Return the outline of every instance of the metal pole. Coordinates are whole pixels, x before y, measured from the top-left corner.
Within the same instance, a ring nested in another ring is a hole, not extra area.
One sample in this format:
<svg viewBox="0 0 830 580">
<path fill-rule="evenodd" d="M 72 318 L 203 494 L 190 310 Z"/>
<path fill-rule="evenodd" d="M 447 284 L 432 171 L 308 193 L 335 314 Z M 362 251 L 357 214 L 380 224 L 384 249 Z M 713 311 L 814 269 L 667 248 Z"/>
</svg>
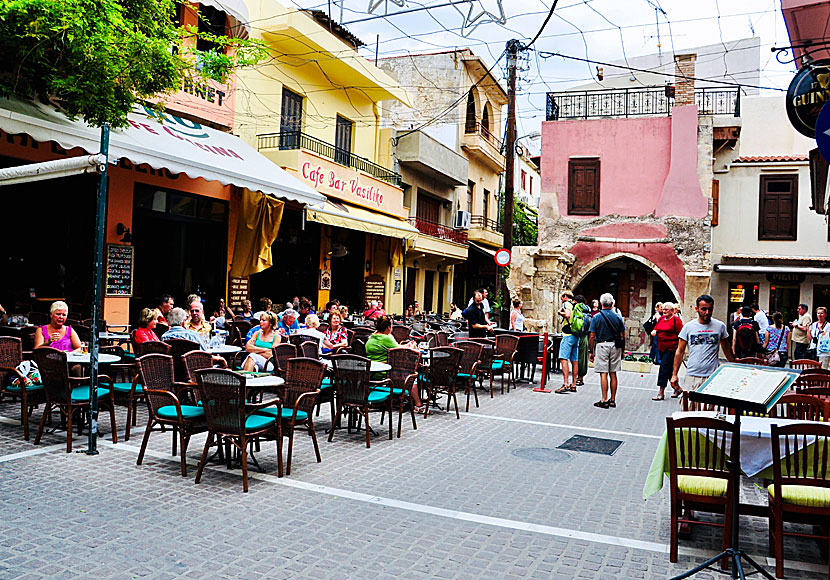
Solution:
<svg viewBox="0 0 830 580">
<path fill-rule="evenodd" d="M 93 250 L 94 254 L 92 311 L 92 320 L 89 350 L 91 366 L 89 403 L 90 405 L 88 429 L 89 433 L 87 455 L 97 455 L 97 437 L 98 433 L 97 424 L 98 412 L 97 389 L 99 381 L 99 339 L 102 299 L 103 255 L 104 234 L 106 213 L 108 152 L 110 126 L 106 123 L 101 126 L 100 154 L 104 156 L 103 170 L 99 174 L 96 203 L 96 221 Z"/>
<path fill-rule="evenodd" d="M 506 157 L 505 161 L 504 214 L 504 247 L 512 252 L 513 240 L 513 214 L 515 170 L 516 122 L 516 84 L 518 51 L 522 47 L 519 40 L 514 39 L 507 42 L 508 82 L 508 112 L 505 149 Z M 502 274 L 501 287 L 502 298 L 501 303 L 502 328 L 509 328 L 509 311 L 506 286 Z"/>
</svg>

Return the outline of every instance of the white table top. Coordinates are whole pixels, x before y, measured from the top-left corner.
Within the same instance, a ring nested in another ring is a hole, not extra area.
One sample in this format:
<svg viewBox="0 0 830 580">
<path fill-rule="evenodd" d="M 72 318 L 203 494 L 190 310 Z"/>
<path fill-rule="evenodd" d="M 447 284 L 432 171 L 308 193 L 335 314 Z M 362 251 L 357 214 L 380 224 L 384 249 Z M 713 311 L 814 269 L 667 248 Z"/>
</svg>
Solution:
<svg viewBox="0 0 830 580">
<path fill-rule="evenodd" d="M 111 332 L 99 332 L 99 339 L 110 340 L 130 340 L 130 334 Z"/>
<path fill-rule="evenodd" d="M 371 361 L 370 368 L 370 372 L 385 372 L 391 370 L 392 366 L 387 363 L 383 363 L 375 361 Z M 328 368 L 333 368 L 331 359 L 322 359 Z"/>
<path fill-rule="evenodd" d="M 90 364 L 91 355 L 88 353 L 83 353 L 71 352 L 67 354 L 67 362 L 74 364 Z M 104 353 L 99 353 L 98 357 L 99 363 L 112 363 L 117 362 L 120 360 L 118 356 Z"/>
<path fill-rule="evenodd" d="M 276 387 L 284 385 L 285 381 L 282 377 L 273 375 L 261 376 L 258 377 L 246 376 L 246 387 L 256 387 L 260 388 L 265 387 Z"/>
<path fill-rule="evenodd" d="M 226 345 L 221 346 L 208 348 L 208 352 L 212 354 L 230 354 L 238 352 L 242 350 L 240 346 Z"/>
</svg>

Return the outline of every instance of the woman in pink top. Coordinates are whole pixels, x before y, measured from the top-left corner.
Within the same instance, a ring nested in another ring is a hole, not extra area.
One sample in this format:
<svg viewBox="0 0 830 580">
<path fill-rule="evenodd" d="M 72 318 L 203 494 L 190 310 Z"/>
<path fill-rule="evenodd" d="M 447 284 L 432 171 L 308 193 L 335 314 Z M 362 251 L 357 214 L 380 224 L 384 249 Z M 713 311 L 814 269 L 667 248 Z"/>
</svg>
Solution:
<svg viewBox="0 0 830 580">
<path fill-rule="evenodd" d="M 51 304 L 50 311 L 51 322 L 43 326 L 35 334 L 35 342 L 34 347 L 48 346 L 63 351 L 68 352 L 82 348 L 82 343 L 75 331 L 69 326 L 65 324 L 68 314 L 68 307 L 66 303 L 62 301 L 57 301 Z"/>
<path fill-rule="evenodd" d="M 158 322 L 161 313 L 159 309 L 144 308 L 139 315 L 138 323 L 139 327 L 135 332 L 135 339 L 136 343 L 140 343 L 152 341 L 160 341 L 154 330 Z"/>
</svg>

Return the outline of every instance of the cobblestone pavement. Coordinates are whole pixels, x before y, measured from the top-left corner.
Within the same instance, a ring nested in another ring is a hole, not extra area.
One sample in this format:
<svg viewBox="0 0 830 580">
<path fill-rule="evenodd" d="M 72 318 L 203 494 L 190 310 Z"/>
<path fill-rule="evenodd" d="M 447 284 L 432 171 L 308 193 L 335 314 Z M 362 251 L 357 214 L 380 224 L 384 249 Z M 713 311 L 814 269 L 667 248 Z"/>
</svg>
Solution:
<svg viewBox="0 0 830 580">
<path fill-rule="evenodd" d="M 4 524 L 0 542 L 0 578 L 365 578 L 595 578 L 599 579 L 668 578 L 719 552 L 719 530 L 697 526 L 691 539 L 681 541 L 679 563 L 668 561 L 669 505 L 667 488 L 643 502 L 642 488 L 667 415 L 678 408 L 676 401 L 651 402 L 656 376 L 622 372 L 616 410 L 592 407 L 599 396 L 598 380 L 591 371 L 579 393 L 564 395 L 534 393 L 526 384 L 506 395 L 480 393 L 481 405 L 460 417 L 440 411 L 412 426 L 405 416 L 402 437 L 389 442 L 376 414 L 370 418 L 378 433 L 367 450 L 362 435 L 336 431 L 333 442 L 327 443 L 328 409 L 320 411 L 318 430 L 323 461 L 317 464 L 309 437 L 298 434 L 291 477 L 277 479 L 274 443 L 265 444 L 256 456 L 266 472 L 253 474 L 248 495 L 242 493 L 241 472 L 216 465 L 207 469 L 199 486 L 192 483 L 204 436 L 194 437 L 188 451 L 189 477 L 181 478 L 178 459 L 170 455 L 171 434 L 152 434 L 143 466 L 135 466 L 147 416 L 143 407 L 130 441 L 111 444 L 107 418 L 98 456 L 64 452 L 64 432 L 48 433 L 39 447 L 23 440 L 18 404 L 0 403 L 0 516 Z M 790 541 L 786 544 L 787 578 L 826 578 L 827 564 L 814 541 Z M 613 456 L 576 452 L 548 453 L 575 433 L 623 441 Z M 762 518 L 742 517 L 742 545 L 767 567 L 767 522 Z M 745 501 L 764 503 L 763 491 L 748 481 L 742 491 Z M 123 437 L 124 408 L 117 408 L 119 436 Z M 40 410 L 30 419 L 34 438 Z M 87 443 L 85 435 L 75 440 L 78 451 Z M 722 577 L 706 571 L 695 578 Z M 551 387 L 559 386 L 560 376 L 553 376 Z"/>
</svg>

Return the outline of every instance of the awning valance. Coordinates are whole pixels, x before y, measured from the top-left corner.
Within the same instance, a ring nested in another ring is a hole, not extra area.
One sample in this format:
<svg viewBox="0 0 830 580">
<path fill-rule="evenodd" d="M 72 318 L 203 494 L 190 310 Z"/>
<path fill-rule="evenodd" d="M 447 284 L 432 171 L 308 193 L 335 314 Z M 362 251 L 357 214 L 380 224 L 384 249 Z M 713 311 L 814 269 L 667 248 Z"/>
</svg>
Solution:
<svg viewBox="0 0 830 580">
<path fill-rule="evenodd" d="M 306 215 L 309 220 L 323 224 L 366 232 L 400 239 L 415 240 L 419 234 L 418 230 L 403 220 L 357 207 L 327 200 L 322 208 L 307 208 Z"/>
<path fill-rule="evenodd" d="M 172 115 L 163 115 L 163 123 L 142 108 L 142 112 L 134 112 L 129 115 L 129 128 L 111 130 L 110 138 L 109 161 L 115 164 L 121 157 L 137 165 L 146 164 L 156 169 L 166 169 L 173 173 L 239 187 L 308 205 L 322 206 L 326 198 L 283 170 L 239 138 Z M 100 129 L 88 126 L 80 121 L 71 121 L 55 108 L 34 102 L 3 98 L 0 101 L 0 130 L 10 134 L 27 134 L 36 141 L 45 142 L 54 141 L 67 150 L 78 146 L 90 154 L 99 153 Z"/>
<path fill-rule="evenodd" d="M 469 245 L 472 249 L 476 250 L 493 258 L 495 257 L 495 250 L 482 246 L 473 242 L 470 242 Z"/>
<path fill-rule="evenodd" d="M 250 27 L 248 11 L 246 6 L 242 0 L 199 0 L 199 4 L 211 6 L 219 10 L 223 11 L 231 17 L 231 27 L 236 37 L 247 38 Z"/>
<path fill-rule="evenodd" d="M 715 264 L 714 271 L 719 272 L 770 274 L 776 273 L 795 274 L 826 275 L 830 274 L 830 268 L 803 266 L 767 266 L 751 265 Z"/>
</svg>

